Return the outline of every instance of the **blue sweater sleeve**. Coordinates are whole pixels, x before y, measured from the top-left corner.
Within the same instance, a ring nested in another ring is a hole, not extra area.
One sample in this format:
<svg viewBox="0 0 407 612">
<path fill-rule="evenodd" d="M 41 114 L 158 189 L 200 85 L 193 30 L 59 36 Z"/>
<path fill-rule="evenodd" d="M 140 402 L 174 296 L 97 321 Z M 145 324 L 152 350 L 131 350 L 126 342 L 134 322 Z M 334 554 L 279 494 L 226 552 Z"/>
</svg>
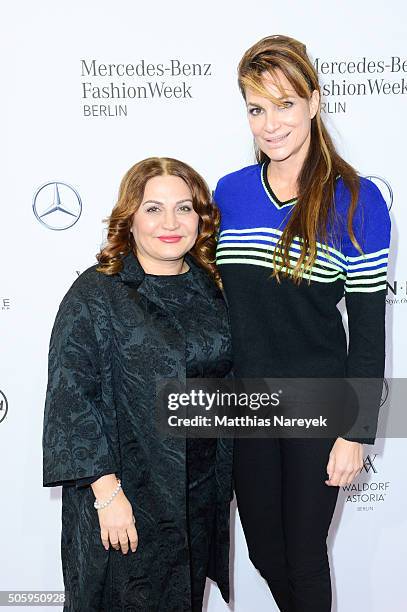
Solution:
<svg viewBox="0 0 407 612">
<path fill-rule="evenodd" d="M 361 403 L 358 430 L 366 432 L 366 438 L 349 437 L 360 442 L 373 443 L 376 430 L 381 391 L 382 386 L 380 382 L 384 375 L 385 359 L 385 320 L 386 284 L 391 225 L 389 213 L 385 201 L 376 185 L 367 179 L 361 179 L 359 199 L 353 221 L 353 227 L 356 238 L 363 252 L 362 255 L 352 243 L 347 232 L 343 244 L 343 251 L 346 257 L 347 269 L 345 288 L 345 298 L 348 317 L 349 341 L 347 364 L 347 377 L 357 379 L 366 378 L 373 379 L 364 392 L 364 399 Z"/>
<path fill-rule="evenodd" d="M 386 280 L 391 226 L 389 213 L 385 202 L 379 190 L 374 183 L 366 179 L 361 179 L 359 199 L 353 220 L 353 227 L 356 239 L 362 250 L 362 254 L 352 243 L 350 237 L 346 231 L 343 246 L 343 251 L 346 257 L 347 265 L 347 273 L 345 287 L 345 293 L 367 293 L 371 294 L 386 289 Z"/>
</svg>

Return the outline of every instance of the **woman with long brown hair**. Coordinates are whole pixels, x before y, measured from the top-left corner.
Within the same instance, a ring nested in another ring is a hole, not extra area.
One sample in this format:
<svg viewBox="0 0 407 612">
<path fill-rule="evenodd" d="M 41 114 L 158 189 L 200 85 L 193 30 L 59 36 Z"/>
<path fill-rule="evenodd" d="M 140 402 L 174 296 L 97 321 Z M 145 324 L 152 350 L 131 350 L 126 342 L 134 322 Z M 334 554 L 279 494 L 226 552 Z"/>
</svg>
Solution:
<svg viewBox="0 0 407 612">
<path fill-rule="evenodd" d="M 242 378 L 379 378 L 383 376 L 386 273 L 390 234 L 389 214 L 381 193 L 373 183 L 359 176 L 353 168 L 338 155 L 320 115 L 320 88 L 317 75 L 302 43 L 286 36 L 274 35 L 260 40 L 243 55 L 238 68 L 239 86 L 247 108 L 249 124 L 254 138 L 257 163 L 225 176 L 218 183 L 214 198 L 221 211 L 221 226 L 216 258 L 230 310 L 235 375 Z M 313 438 L 237 439 L 235 445 L 234 480 L 240 517 L 252 562 L 266 580 L 281 611 L 288 612 L 328 612 L 331 608 L 331 586 L 326 541 L 340 486 L 350 483 L 362 467 L 363 443 L 374 443 L 374 418 L 363 430 L 338 436 Z M 344 295 L 349 323 L 349 348 L 337 304 Z"/>
<path fill-rule="evenodd" d="M 107 243 L 97 256 L 98 263 L 81 274 L 62 300 L 51 335 L 43 440 L 44 460 L 44 486 L 62 485 L 62 564 L 67 599 L 63 610 L 87 612 L 110 612 L 132 610 L 139 612 L 189 612 L 201 611 L 206 575 L 217 581 L 224 598 L 228 600 L 229 503 L 231 498 L 232 452 L 230 441 L 217 439 L 187 439 L 165 435 L 157 429 L 156 384 L 169 378 L 183 382 L 188 377 L 225 377 L 232 367 L 228 320 L 214 261 L 219 214 L 203 179 L 189 165 L 171 158 L 149 158 L 132 166 L 121 181 L 118 201 L 109 218 Z"/>
</svg>

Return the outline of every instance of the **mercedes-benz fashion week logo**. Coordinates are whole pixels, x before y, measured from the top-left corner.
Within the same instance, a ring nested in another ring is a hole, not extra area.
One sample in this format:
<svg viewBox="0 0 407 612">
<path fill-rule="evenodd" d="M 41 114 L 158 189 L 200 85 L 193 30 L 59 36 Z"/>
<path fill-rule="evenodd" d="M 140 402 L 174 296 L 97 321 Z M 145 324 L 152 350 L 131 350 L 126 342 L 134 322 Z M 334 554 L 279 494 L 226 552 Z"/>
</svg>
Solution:
<svg viewBox="0 0 407 612">
<path fill-rule="evenodd" d="M 75 188 L 65 182 L 57 181 L 53 181 L 44 184 L 37 189 L 33 199 L 33 211 L 35 216 L 39 222 L 49 229 L 54 230 L 64 230 L 73 226 L 78 220 L 82 211 L 82 203 L 79 194 Z"/>
<path fill-rule="evenodd" d="M 370 175 L 365 177 L 372 181 L 378 187 L 381 192 L 383 197 L 386 202 L 389 212 L 392 207 L 393 201 L 393 191 L 391 185 L 385 178 L 374 175 Z"/>
<path fill-rule="evenodd" d="M 0 423 L 4 420 L 7 414 L 8 410 L 8 402 L 6 397 L 2 391 L 0 389 Z"/>
</svg>

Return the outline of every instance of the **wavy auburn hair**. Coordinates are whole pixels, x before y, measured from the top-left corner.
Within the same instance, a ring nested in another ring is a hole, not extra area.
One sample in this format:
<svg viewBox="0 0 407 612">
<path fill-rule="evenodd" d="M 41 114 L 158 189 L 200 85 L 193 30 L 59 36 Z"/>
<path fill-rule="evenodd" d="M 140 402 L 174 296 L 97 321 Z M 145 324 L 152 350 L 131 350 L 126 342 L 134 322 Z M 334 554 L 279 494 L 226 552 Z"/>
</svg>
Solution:
<svg viewBox="0 0 407 612">
<path fill-rule="evenodd" d="M 114 275 L 122 269 L 122 257 L 132 251 L 137 257 L 137 250 L 133 235 L 130 231 L 134 214 L 141 205 L 146 184 L 153 177 L 170 175 L 180 177 L 188 186 L 192 195 L 193 208 L 199 216 L 198 233 L 196 243 L 189 252 L 198 264 L 206 270 L 214 279 L 217 285 L 221 286 L 220 276 L 215 266 L 216 237 L 219 227 L 220 217 L 219 212 L 212 199 L 210 191 L 204 179 L 190 166 L 176 159 L 164 157 L 153 157 L 142 160 L 131 167 L 122 179 L 119 190 L 118 199 L 109 217 L 103 221 L 108 223 L 107 242 L 96 257 L 100 265 L 97 270 L 107 275 Z"/>
<path fill-rule="evenodd" d="M 327 245 L 328 227 L 335 233 L 336 220 L 334 195 L 336 177 L 341 176 L 351 195 L 347 224 L 349 235 L 354 246 L 362 253 L 353 230 L 353 218 L 359 194 L 359 178 L 355 170 L 340 157 L 323 122 L 318 108 L 317 112 L 311 121 L 310 147 L 297 181 L 298 193 L 297 203 L 293 208 L 288 222 L 276 247 L 274 254 L 274 275 L 279 281 L 279 273 L 292 276 L 294 282 L 300 282 L 304 271 L 310 272 L 317 255 L 317 240 Z M 246 100 L 246 89 L 250 88 L 280 106 L 284 103 L 281 98 L 288 96 L 278 77 L 278 70 L 284 75 L 300 97 L 310 100 L 313 91 L 320 92 L 317 74 L 307 54 L 305 45 L 289 36 L 273 35 L 262 39 L 245 52 L 238 66 L 238 83 L 242 95 Z M 263 79 L 267 73 L 272 77 L 282 97 L 274 98 L 264 86 Z M 295 237 L 300 238 L 301 250 L 298 260 L 293 262 L 290 258 L 289 249 Z M 256 147 L 256 158 L 259 164 L 268 161 L 268 156 Z"/>
</svg>

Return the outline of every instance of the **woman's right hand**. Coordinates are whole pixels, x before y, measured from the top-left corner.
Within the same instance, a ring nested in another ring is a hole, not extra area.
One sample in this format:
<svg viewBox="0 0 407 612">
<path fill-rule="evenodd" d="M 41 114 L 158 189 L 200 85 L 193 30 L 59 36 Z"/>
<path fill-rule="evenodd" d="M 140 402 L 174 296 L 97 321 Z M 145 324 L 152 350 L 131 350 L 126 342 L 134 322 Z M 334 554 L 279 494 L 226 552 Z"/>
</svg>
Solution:
<svg viewBox="0 0 407 612">
<path fill-rule="evenodd" d="M 118 493 L 113 499 L 105 508 L 97 510 L 99 518 L 101 533 L 101 540 L 106 550 L 109 550 L 109 543 L 117 550 L 121 549 L 124 555 L 128 552 L 130 541 L 130 549 L 135 553 L 138 543 L 138 538 L 132 506 L 121 488 Z M 96 498 L 102 502 L 108 499 L 117 486 L 117 480 L 115 474 L 110 474 L 101 477 L 96 481 L 91 484 L 91 486 Z"/>
</svg>

